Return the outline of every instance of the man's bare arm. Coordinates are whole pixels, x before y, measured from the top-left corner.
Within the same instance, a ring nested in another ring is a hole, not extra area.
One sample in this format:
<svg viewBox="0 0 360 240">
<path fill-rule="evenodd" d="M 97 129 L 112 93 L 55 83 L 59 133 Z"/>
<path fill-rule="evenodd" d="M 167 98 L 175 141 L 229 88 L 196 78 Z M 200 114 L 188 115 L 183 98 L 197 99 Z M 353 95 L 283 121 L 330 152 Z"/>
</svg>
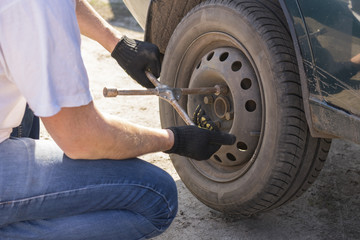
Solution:
<svg viewBox="0 0 360 240">
<path fill-rule="evenodd" d="M 112 119 L 104 117 L 96 108 L 92 102 L 90 104 L 81 107 L 67 108 L 62 108 L 60 112 L 51 117 L 41 118 L 44 124 L 49 133 L 65 154 L 74 159 L 125 159 L 139 156 L 147 153 L 170 150 L 174 143 L 174 138 L 173 133 L 169 130 L 148 128 L 129 123 L 121 120 Z"/>
<path fill-rule="evenodd" d="M 116 45 L 122 37 L 120 33 L 115 29 L 100 16 L 86 0 L 76 0 L 76 13 L 79 26 L 81 33 L 82 34 L 96 41 L 102 45 L 106 49 L 110 52 L 112 52 Z"/>
</svg>

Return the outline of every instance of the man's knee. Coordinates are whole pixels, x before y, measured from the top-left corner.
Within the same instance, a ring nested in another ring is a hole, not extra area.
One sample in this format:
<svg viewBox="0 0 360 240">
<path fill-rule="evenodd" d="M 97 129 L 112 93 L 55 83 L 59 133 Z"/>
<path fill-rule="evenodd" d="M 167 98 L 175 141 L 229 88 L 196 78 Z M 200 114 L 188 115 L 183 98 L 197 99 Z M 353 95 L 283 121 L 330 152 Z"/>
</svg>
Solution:
<svg viewBox="0 0 360 240">
<path fill-rule="evenodd" d="M 162 190 L 158 192 L 162 203 L 158 205 L 163 207 L 155 209 L 153 213 L 149 218 L 153 225 L 162 232 L 166 230 L 170 225 L 174 219 L 177 213 L 178 207 L 178 196 L 176 184 L 172 177 L 166 173 L 160 177 L 164 179 L 162 179 Z"/>
</svg>

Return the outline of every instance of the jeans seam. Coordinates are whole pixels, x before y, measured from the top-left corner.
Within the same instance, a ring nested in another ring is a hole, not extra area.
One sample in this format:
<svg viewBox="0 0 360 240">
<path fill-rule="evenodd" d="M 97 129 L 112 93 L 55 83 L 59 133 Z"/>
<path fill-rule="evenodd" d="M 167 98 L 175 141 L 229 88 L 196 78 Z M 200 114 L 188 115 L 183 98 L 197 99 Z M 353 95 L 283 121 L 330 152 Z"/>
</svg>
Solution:
<svg viewBox="0 0 360 240">
<path fill-rule="evenodd" d="M 14 200 L 10 201 L 0 202 L 0 207 L 3 207 L 10 204 L 19 204 L 27 202 L 31 200 L 34 200 L 46 197 L 49 197 L 59 195 L 86 190 L 94 189 L 105 186 L 135 186 L 147 189 L 157 194 L 163 199 L 167 206 L 168 212 L 167 218 L 169 218 L 171 210 L 170 205 L 165 196 L 161 193 L 157 191 L 150 187 L 145 186 L 138 184 L 98 184 L 100 185 L 95 185 L 91 186 L 91 185 L 85 188 L 80 188 L 64 191 L 57 192 L 40 195 L 22 199 L 18 200 Z"/>
<path fill-rule="evenodd" d="M 101 184 L 99 185 L 95 185 L 91 186 L 91 185 L 85 188 L 71 189 L 73 190 L 64 191 L 53 193 L 45 194 L 27 198 L 22 199 L 18 200 L 8 201 L 4 202 L 0 202 L 0 207 L 6 207 L 6 205 L 20 204 L 23 203 L 33 200 L 40 199 L 45 197 L 49 197 L 63 194 L 81 191 L 84 190 L 94 189 L 105 186 L 135 186 L 147 189 L 159 195 L 164 201 L 166 203 L 168 212 L 167 217 L 167 223 L 162 225 L 160 228 L 155 226 L 156 225 L 152 224 L 156 230 L 161 232 L 163 227 L 167 225 L 169 221 L 173 221 L 169 219 L 172 211 L 170 205 L 165 196 L 161 193 L 150 187 L 141 185 L 139 184 Z M 155 230 L 154 231 L 148 234 L 147 236 L 148 236 L 152 235 Z"/>
</svg>

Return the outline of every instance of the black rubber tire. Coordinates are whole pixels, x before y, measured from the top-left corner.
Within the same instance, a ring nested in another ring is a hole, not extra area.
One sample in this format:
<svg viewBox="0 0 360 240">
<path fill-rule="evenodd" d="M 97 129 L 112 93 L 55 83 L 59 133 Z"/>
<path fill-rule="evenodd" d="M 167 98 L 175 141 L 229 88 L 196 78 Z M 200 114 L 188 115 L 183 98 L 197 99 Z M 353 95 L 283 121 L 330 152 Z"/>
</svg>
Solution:
<svg viewBox="0 0 360 240">
<path fill-rule="evenodd" d="M 261 88 L 262 110 L 262 123 L 261 136 L 257 150 L 252 157 L 252 161 L 247 170 L 239 177 L 222 182 L 214 181 L 209 176 L 205 176 L 194 164 L 193 160 L 175 155 L 170 156 L 180 177 L 189 190 L 202 202 L 212 208 L 226 213 L 235 214 L 251 215 L 257 212 L 272 209 L 298 197 L 313 183 L 322 168 L 331 144 L 330 140 L 311 137 L 305 118 L 299 73 L 293 45 L 279 6 L 276 1 L 248 0 L 213 0 L 201 3 L 185 16 L 174 32 L 166 49 L 161 79 L 165 84 L 176 87 L 187 87 L 191 73 L 202 56 L 191 55 L 192 48 L 201 36 L 213 33 L 222 33 L 225 37 L 221 40 L 214 38 L 213 43 L 206 42 L 206 46 L 199 50 L 203 55 L 213 48 L 222 47 L 236 47 L 242 45 L 257 72 L 257 80 Z M 161 101 L 160 106 L 160 114 L 163 127 L 167 127 L 183 124 L 177 115 L 169 104 Z M 182 107 L 187 107 L 187 98 L 181 100 Z"/>
</svg>

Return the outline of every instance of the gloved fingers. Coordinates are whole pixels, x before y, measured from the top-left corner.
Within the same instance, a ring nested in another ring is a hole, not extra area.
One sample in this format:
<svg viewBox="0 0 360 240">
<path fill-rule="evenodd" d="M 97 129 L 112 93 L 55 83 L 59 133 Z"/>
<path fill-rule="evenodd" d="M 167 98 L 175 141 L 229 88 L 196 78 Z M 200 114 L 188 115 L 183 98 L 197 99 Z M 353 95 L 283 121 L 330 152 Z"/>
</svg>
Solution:
<svg viewBox="0 0 360 240">
<path fill-rule="evenodd" d="M 161 69 L 160 57 L 160 53 L 159 52 L 154 54 L 156 54 L 156 56 L 153 61 L 151 61 L 147 67 L 147 69 L 145 69 L 149 71 L 157 78 L 159 78 L 160 77 Z"/>
<path fill-rule="evenodd" d="M 218 130 L 218 129 L 215 123 L 207 116 L 203 116 L 202 118 L 201 116 L 201 127 L 208 130 L 212 131 L 213 130 Z"/>
<path fill-rule="evenodd" d="M 161 67 L 160 62 L 156 63 L 157 62 L 152 62 L 148 67 L 146 70 L 151 72 L 156 78 L 159 78 L 160 76 L 161 71 Z"/>
<path fill-rule="evenodd" d="M 194 118 L 193 116 L 194 120 L 193 118 L 195 125 L 197 125 L 199 127 L 204 128 L 206 120 L 207 120 L 206 117 L 205 112 L 201 107 L 201 105 L 198 105 L 194 113 Z"/>
<path fill-rule="evenodd" d="M 150 80 L 148 80 L 145 74 L 145 70 L 149 70 L 153 73 L 155 77 L 159 77 L 161 71 L 160 52 L 157 46 L 151 43 L 132 39 L 124 36 L 118 43 L 112 52 L 111 55 L 126 72 L 135 80 L 144 87 L 149 88 L 154 88 L 154 87 Z"/>
<path fill-rule="evenodd" d="M 214 153 L 220 149 L 221 145 L 230 145 L 235 143 L 235 136 L 230 134 L 218 131 L 211 131 L 194 126 L 182 126 L 178 127 L 172 127 L 168 128 L 174 133 L 174 143 L 173 147 L 169 150 L 164 152 L 169 153 L 173 153 L 192 158 L 196 160 L 206 160 L 210 158 Z"/>
<path fill-rule="evenodd" d="M 217 126 L 210 118 L 201 107 L 201 105 L 198 105 L 194 113 L 193 118 L 194 124 L 201 128 L 202 128 L 210 130 L 219 130 Z"/>
<path fill-rule="evenodd" d="M 146 88 L 155 88 L 155 87 L 147 77 L 144 70 L 139 72 L 129 73 L 130 76 L 137 82 L 141 85 Z"/>
<path fill-rule="evenodd" d="M 199 123 L 199 118 L 200 112 L 202 109 L 201 110 L 201 105 L 198 105 L 195 110 L 193 116 L 193 121 L 195 125 L 198 125 Z"/>
<path fill-rule="evenodd" d="M 210 134 L 211 134 L 211 138 L 210 143 L 214 144 L 223 145 L 232 145 L 235 143 L 236 139 L 236 138 L 234 135 L 227 133 L 219 131 L 211 131 Z"/>
</svg>

